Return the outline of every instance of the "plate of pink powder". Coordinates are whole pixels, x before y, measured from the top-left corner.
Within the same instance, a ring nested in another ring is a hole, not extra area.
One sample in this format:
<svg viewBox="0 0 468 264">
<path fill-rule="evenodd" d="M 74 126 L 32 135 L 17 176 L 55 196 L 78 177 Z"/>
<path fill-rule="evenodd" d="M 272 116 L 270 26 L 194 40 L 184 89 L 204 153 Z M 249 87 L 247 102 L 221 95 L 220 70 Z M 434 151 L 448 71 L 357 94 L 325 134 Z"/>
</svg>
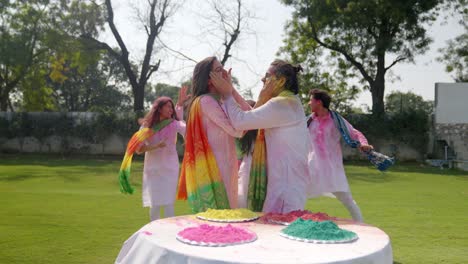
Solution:
<svg viewBox="0 0 468 264">
<path fill-rule="evenodd" d="M 224 226 L 218 226 L 203 224 L 198 226 L 185 228 L 176 235 L 177 240 L 190 245 L 213 247 L 218 247 L 235 245 L 247 243 L 255 241 L 257 238 L 256 234 L 253 232 L 244 228 L 235 227 L 229 224 Z"/>
</svg>

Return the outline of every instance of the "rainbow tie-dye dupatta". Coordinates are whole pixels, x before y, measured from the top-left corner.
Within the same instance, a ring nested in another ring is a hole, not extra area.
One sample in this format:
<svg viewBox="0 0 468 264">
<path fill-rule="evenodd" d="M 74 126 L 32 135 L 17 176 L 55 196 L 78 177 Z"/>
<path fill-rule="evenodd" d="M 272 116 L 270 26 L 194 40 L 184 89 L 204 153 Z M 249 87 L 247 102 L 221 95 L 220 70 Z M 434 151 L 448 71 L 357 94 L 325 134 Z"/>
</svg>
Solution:
<svg viewBox="0 0 468 264">
<path fill-rule="evenodd" d="M 154 135 L 153 129 L 149 128 L 144 128 L 134 133 L 129 141 L 127 147 L 119 172 L 119 177 L 120 191 L 123 193 L 133 194 L 134 190 L 129 181 L 131 168 L 131 164 L 134 152 L 139 148 L 144 141 Z"/>
<path fill-rule="evenodd" d="M 170 124 L 174 119 L 165 119 L 157 124 L 152 128 L 143 128 L 133 134 L 127 145 L 127 148 L 119 172 L 119 176 L 120 192 L 127 194 L 133 194 L 134 190 L 130 183 L 130 178 L 131 164 L 133 156 L 135 152 L 143 143 L 146 140 L 162 129 Z"/>
<path fill-rule="evenodd" d="M 200 102 L 201 96 L 194 99 L 190 111 L 187 122 L 184 158 L 182 163 L 178 186 L 177 197 L 178 200 L 188 200 L 193 213 L 202 212 L 209 208 L 216 209 L 229 209 L 230 207 L 226 190 L 214 155 L 209 144 L 207 137 L 203 128 L 202 117 Z"/>
<path fill-rule="evenodd" d="M 249 186 L 248 189 L 247 205 L 250 210 L 258 212 L 262 211 L 264 203 L 266 198 L 267 190 L 268 177 L 267 176 L 267 151 L 265 137 L 265 133 L 264 129 L 259 129 L 257 135 L 254 146 L 252 157 L 252 162 L 250 170 Z M 277 89 L 277 97 L 280 97 L 288 99 L 294 99 L 294 94 L 290 91 L 284 89 L 284 80 L 280 79 L 277 84 L 276 91 Z"/>
<path fill-rule="evenodd" d="M 248 192 L 247 205 L 250 210 L 258 212 L 262 211 L 263 206 L 266 196 L 267 179 L 266 162 L 266 145 L 264 133 L 264 129 L 259 129 L 257 134 L 252 155 L 252 162 L 250 170 L 250 174 Z"/>
</svg>

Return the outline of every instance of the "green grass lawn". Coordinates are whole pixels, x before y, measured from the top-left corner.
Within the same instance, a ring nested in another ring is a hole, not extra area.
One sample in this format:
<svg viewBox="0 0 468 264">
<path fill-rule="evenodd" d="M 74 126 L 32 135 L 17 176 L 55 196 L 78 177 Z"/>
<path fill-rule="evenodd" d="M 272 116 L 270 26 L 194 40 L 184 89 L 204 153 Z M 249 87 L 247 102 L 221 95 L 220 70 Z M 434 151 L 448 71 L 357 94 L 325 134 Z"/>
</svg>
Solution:
<svg viewBox="0 0 468 264">
<path fill-rule="evenodd" d="M 57 156 L 24 155 L 20 156 L 4 155 L 0 157 L 0 263 L 113 263 L 123 242 L 134 232 L 149 221 L 148 209 L 142 208 L 141 190 L 142 161 L 135 161 L 133 165 L 133 180 L 138 190 L 135 195 L 120 195 L 117 180 L 117 172 L 120 165 L 120 158 L 93 157 L 81 158 L 64 158 Z M 388 173 L 382 174 L 369 166 L 360 164 L 347 164 L 346 169 L 354 197 L 360 206 L 366 222 L 381 228 L 391 237 L 395 263 L 468 263 L 468 173 L 455 170 L 443 170 L 412 164 L 402 164 L 393 168 Z M 339 217 L 349 217 L 344 207 L 335 199 L 324 197 L 308 201 L 307 208 L 316 211 L 323 211 Z M 176 202 L 176 215 L 188 214 L 189 210 L 185 202 Z"/>
</svg>

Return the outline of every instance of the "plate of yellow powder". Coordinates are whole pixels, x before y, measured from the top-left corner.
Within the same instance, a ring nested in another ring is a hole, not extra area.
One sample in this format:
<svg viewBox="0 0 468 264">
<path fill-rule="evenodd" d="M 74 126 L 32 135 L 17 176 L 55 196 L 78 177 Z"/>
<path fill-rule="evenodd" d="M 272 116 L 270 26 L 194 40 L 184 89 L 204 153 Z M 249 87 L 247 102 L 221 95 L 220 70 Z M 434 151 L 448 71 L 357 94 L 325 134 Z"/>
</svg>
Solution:
<svg viewBox="0 0 468 264">
<path fill-rule="evenodd" d="M 237 209 L 207 209 L 205 212 L 199 213 L 195 216 L 199 219 L 216 222 L 223 222 L 228 223 L 253 221 L 259 218 L 258 214 L 250 210 L 243 208 Z"/>
</svg>

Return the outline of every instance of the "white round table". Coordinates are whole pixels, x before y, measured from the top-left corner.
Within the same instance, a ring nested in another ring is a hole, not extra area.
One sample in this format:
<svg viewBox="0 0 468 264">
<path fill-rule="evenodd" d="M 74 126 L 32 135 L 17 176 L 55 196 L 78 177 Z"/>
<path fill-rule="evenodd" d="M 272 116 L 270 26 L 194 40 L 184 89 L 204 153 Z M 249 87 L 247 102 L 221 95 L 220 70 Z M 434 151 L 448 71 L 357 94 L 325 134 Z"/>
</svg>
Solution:
<svg viewBox="0 0 468 264">
<path fill-rule="evenodd" d="M 191 215 L 163 219 L 151 222 L 132 235 L 124 244 L 117 258 L 115 263 L 210 263 L 338 263 L 393 264 L 392 250 L 389 238 L 383 231 L 375 227 L 350 221 L 338 221 L 337 223 L 340 227 L 357 233 L 359 237 L 358 241 L 342 244 L 314 244 L 290 240 L 279 235 L 280 230 L 285 226 L 266 224 L 260 221 L 244 223 L 236 223 L 231 225 L 247 228 L 257 234 L 257 240 L 250 243 L 224 247 L 212 247 L 194 246 L 182 243 L 176 239 L 176 234 L 184 228 L 201 224 L 224 225 L 226 223 L 214 223 L 200 220 Z"/>
</svg>

